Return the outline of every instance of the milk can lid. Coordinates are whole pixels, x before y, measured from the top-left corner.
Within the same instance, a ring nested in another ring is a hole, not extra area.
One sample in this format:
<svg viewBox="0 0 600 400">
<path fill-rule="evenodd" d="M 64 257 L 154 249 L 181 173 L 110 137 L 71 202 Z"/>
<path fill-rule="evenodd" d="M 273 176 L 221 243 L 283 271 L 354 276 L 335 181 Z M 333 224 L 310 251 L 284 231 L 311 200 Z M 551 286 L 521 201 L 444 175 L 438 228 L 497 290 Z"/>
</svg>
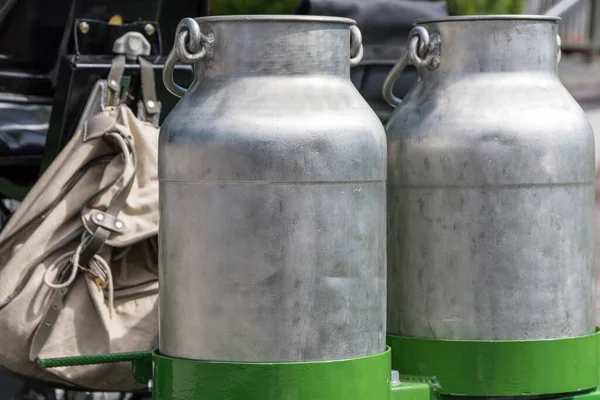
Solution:
<svg viewBox="0 0 600 400">
<path fill-rule="evenodd" d="M 479 15 L 457 16 L 453 16 L 431 19 L 420 19 L 414 21 L 414 25 L 443 22 L 464 21 L 474 21 L 497 20 L 512 20 L 516 21 L 527 20 L 557 22 L 561 20 L 561 17 L 541 15 L 525 15 L 516 14 L 512 15 Z"/>
<path fill-rule="evenodd" d="M 356 23 L 353 19 L 340 17 L 309 15 L 274 15 L 228 15 L 212 16 L 196 18 L 195 19 L 198 23 L 207 22 L 311 22 L 334 23 L 340 23 L 350 25 L 355 25 Z"/>
</svg>

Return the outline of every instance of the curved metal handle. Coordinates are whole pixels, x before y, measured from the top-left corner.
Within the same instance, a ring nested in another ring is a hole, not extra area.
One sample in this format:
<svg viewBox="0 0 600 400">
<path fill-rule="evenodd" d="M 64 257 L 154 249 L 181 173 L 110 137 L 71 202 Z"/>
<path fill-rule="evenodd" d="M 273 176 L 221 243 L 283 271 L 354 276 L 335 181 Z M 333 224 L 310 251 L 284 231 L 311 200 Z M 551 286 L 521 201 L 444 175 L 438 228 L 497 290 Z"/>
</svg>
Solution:
<svg viewBox="0 0 600 400">
<path fill-rule="evenodd" d="M 358 65 L 362 59 L 364 54 L 364 51 L 362 43 L 362 34 L 360 30 L 355 24 L 350 27 L 350 42 L 351 46 L 350 57 L 351 55 L 350 62 L 350 66 L 353 67 Z"/>
<path fill-rule="evenodd" d="M 386 77 L 383 84 L 383 89 L 382 93 L 385 101 L 393 107 L 398 106 L 402 100 L 398 97 L 393 94 L 393 87 L 400 74 L 401 74 L 408 64 L 410 60 L 410 56 L 408 51 L 406 51 L 396 64 L 392 68 Z"/>
<path fill-rule="evenodd" d="M 213 51 L 214 35 L 211 33 L 206 35 L 201 32 L 200 27 L 194 19 L 190 18 L 184 18 L 179 24 L 176 31 L 174 45 L 165 63 L 163 70 L 163 82 L 168 91 L 178 97 L 183 97 L 188 89 L 181 87 L 174 82 L 173 75 L 175 65 L 179 62 L 183 62 L 189 64 L 193 64 L 199 61 L 204 61 L 208 60 L 212 57 Z"/>
<path fill-rule="evenodd" d="M 430 36 L 428 31 L 422 26 L 416 26 L 410 31 L 408 48 L 399 60 L 392 68 L 384 80 L 382 93 L 385 101 L 393 107 L 398 106 L 402 100 L 393 94 L 393 87 L 399 76 L 410 62 L 417 67 L 424 67 L 428 66 L 434 69 L 439 65 L 439 57 L 430 52 Z"/>
</svg>

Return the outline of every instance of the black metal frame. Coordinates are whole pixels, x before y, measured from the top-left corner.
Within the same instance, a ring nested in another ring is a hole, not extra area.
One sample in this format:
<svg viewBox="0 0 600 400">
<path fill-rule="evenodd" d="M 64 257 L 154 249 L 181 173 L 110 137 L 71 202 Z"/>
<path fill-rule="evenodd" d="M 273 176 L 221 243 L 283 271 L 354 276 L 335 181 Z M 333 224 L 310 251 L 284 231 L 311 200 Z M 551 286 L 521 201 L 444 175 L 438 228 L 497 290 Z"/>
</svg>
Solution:
<svg viewBox="0 0 600 400">
<path fill-rule="evenodd" d="M 0 94 L 7 93 L 53 99 L 53 110 L 41 167 L 42 171 L 51 162 L 71 136 L 86 98 L 96 80 L 106 78 L 112 58 L 112 42 L 128 31 L 137 31 L 145 35 L 152 45 L 151 59 L 155 65 L 158 99 L 163 105 L 162 116 L 166 116 L 178 100 L 163 89 L 161 74 L 165 57 L 171 49 L 176 28 L 182 17 L 208 16 L 209 0 L 54 0 L 50 3 L 46 0 L 8 0 L 4 7 L 0 8 Z M 27 189 L 8 184 L 0 179 L 0 196 L 21 199 Z M 135 85 L 138 80 L 139 64 L 133 63 L 127 66 L 125 77 Z M 176 70 L 177 78 L 183 83 L 191 83 L 191 68 L 182 66 Z M 120 25 L 110 24 L 108 20 L 118 15 L 124 23 Z M 147 24 L 152 24 L 155 31 L 150 34 L 145 29 Z M 89 29 L 79 29 L 83 21 Z"/>
<path fill-rule="evenodd" d="M 46 0 L 9 0 L 0 10 L 0 92 L 7 92 L 43 96 L 52 96 L 55 85 L 55 73 L 62 56 L 77 53 L 73 39 L 73 34 L 76 20 L 92 20 L 108 22 L 111 17 L 119 14 L 125 23 L 133 23 L 141 21 L 156 21 L 162 33 L 161 46 L 165 55 L 170 51 L 177 24 L 184 17 L 209 15 L 209 0 L 54 0 L 50 3 Z"/>
</svg>

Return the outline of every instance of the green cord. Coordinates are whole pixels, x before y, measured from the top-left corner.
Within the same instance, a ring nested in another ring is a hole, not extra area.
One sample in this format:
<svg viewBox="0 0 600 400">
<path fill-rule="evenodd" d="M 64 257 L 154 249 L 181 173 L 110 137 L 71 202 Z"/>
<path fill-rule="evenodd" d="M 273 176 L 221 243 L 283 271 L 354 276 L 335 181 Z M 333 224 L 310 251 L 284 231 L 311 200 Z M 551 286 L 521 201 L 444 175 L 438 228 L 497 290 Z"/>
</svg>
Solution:
<svg viewBox="0 0 600 400">
<path fill-rule="evenodd" d="M 131 362 L 148 359 L 151 360 L 152 356 L 152 352 L 148 351 L 143 352 L 132 352 L 120 353 L 97 355 L 56 358 L 42 359 L 38 360 L 38 364 L 42 369 L 62 367 L 86 365 L 125 362 Z"/>
</svg>

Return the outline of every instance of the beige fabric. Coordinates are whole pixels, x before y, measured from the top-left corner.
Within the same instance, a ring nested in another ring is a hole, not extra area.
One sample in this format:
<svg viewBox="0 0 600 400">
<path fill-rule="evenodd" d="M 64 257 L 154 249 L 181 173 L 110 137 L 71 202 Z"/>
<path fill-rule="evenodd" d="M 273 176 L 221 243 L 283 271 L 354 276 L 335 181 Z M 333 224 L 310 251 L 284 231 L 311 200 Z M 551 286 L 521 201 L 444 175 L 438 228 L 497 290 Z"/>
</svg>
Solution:
<svg viewBox="0 0 600 400">
<path fill-rule="evenodd" d="M 112 232 L 98 254 L 108 263 L 112 277 L 112 292 L 108 274 L 96 274 L 78 269 L 75 280 L 67 287 L 68 293 L 56 323 L 37 357 L 46 358 L 101 354 L 152 349 L 156 346 L 158 295 L 157 268 L 158 190 L 157 169 L 158 129 L 148 123 L 139 121 L 127 106 L 122 105 L 115 109 L 107 109 L 99 118 L 117 123 L 106 132 L 117 132 L 120 139 L 93 131 L 89 124 L 74 136 L 28 194 L 0 236 L 0 366 L 26 376 L 99 390 L 130 390 L 140 386 L 133 381 L 128 363 L 40 370 L 29 358 L 32 337 L 50 303 L 52 290 L 44 281 L 45 272 L 60 257 L 73 251 L 93 234 L 97 227 L 90 217 L 94 210 L 105 211 L 133 175 L 134 181 L 126 201 L 117 217 L 124 225 L 123 232 Z M 137 168 L 134 167 L 132 154 L 123 154 L 117 144 L 132 142 L 137 158 Z M 75 174 L 93 160 L 98 161 L 85 170 L 75 185 L 65 194 L 64 189 Z M 48 250 L 59 244 L 59 248 L 49 255 Z M 109 301 L 112 296 L 114 305 L 111 314 Z M 48 274 L 52 282 L 54 270 Z"/>
</svg>

